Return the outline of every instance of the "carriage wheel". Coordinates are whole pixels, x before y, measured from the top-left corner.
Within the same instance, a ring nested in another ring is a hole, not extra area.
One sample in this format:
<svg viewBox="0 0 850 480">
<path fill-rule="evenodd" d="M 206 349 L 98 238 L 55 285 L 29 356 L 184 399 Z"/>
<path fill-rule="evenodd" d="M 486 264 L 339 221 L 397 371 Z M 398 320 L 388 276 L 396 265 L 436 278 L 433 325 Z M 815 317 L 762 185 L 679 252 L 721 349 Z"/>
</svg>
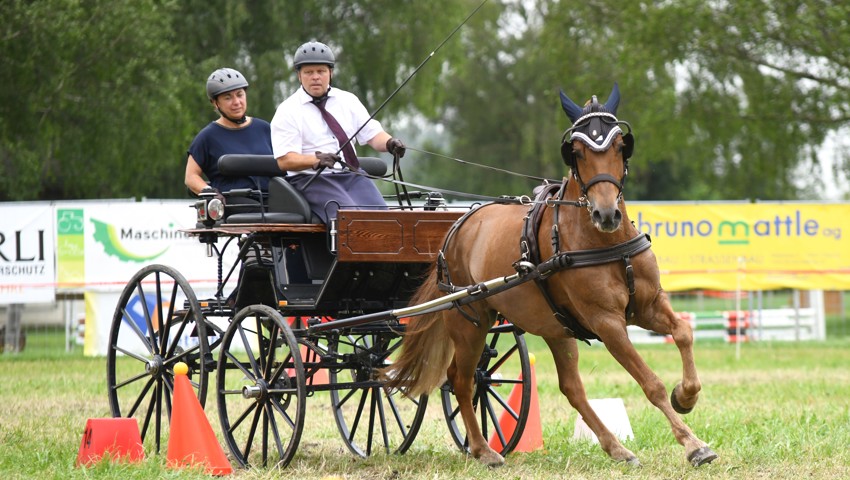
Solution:
<svg viewBox="0 0 850 480">
<path fill-rule="evenodd" d="M 216 388 L 220 421 L 226 443 L 237 462 L 243 467 L 275 465 L 282 468 L 289 464 L 297 449 L 303 431 L 306 403 L 305 376 L 298 344 L 284 317 L 276 310 L 264 305 L 251 305 L 239 311 L 231 321 L 222 339 L 218 363 Z"/>
<path fill-rule="evenodd" d="M 110 406 L 113 417 L 136 418 L 140 425 L 142 440 L 149 445 L 152 441 L 156 453 L 160 452 L 166 427 L 171 415 L 173 390 L 173 367 L 178 362 L 185 362 L 189 368 L 188 375 L 202 405 L 206 399 L 208 372 L 213 365 L 206 335 L 206 324 L 195 294 L 184 277 L 172 268 L 161 265 L 151 265 L 142 269 L 133 276 L 122 292 L 112 321 L 107 354 L 107 386 Z"/>
<path fill-rule="evenodd" d="M 330 369 L 329 381 L 333 388 L 330 393 L 332 410 L 341 436 L 351 452 L 362 457 L 366 457 L 381 449 L 386 453 L 403 453 L 409 449 L 420 428 L 426 411 L 427 394 L 415 399 L 405 397 L 398 391 L 388 391 L 376 378 L 378 369 L 388 366 L 401 344 L 401 338 L 397 332 L 388 329 L 382 332 L 348 332 L 331 343 L 331 352 L 341 360 L 340 367 Z"/>
<path fill-rule="evenodd" d="M 492 448 L 504 456 L 511 452 L 519 442 L 528 417 L 531 399 L 531 373 L 528 353 L 523 334 L 501 317 L 498 323 L 490 330 L 481 359 L 475 373 L 475 391 L 473 397 L 473 407 L 477 415 L 483 434 L 488 440 Z M 468 452 L 469 444 L 451 384 L 447 382 L 440 388 L 443 410 L 452 438 L 460 449 Z M 514 401 L 508 401 L 512 396 Z"/>
</svg>

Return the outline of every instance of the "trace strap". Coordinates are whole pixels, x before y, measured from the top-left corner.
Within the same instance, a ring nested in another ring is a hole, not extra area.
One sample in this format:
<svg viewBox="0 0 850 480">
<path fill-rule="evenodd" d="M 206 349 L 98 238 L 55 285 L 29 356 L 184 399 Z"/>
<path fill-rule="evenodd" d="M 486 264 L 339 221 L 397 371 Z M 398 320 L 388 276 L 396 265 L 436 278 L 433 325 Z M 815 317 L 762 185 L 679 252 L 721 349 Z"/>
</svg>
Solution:
<svg viewBox="0 0 850 480">
<path fill-rule="evenodd" d="M 333 115 L 326 110 L 325 105 L 329 97 L 326 95 L 318 99 L 314 100 L 313 104 L 317 106 L 321 113 L 323 118 L 330 128 L 340 145 L 346 162 L 353 170 L 359 169 L 359 162 L 348 136 Z"/>
</svg>

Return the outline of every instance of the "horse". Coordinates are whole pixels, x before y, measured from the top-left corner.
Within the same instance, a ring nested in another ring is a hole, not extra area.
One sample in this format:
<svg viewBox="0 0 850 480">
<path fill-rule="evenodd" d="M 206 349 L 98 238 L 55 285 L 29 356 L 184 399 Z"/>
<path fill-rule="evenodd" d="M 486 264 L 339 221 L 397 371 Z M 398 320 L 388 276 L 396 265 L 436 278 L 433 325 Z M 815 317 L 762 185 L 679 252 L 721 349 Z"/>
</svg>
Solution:
<svg viewBox="0 0 850 480">
<path fill-rule="evenodd" d="M 630 125 L 616 118 L 620 95 L 616 82 L 605 104 L 600 104 L 595 95 L 581 108 L 561 90 L 561 106 L 573 124 L 562 137 L 561 154 L 571 173 L 554 189 L 538 196 L 531 211 L 525 204 L 488 203 L 471 210 L 449 230 L 437 260 L 410 301 L 415 306 L 480 282 L 533 268 L 541 258 L 558 267 L 531 280 L 458 307 L 410 317 L 398 358 L 381 372 L 387 388 L 396 389 L 415 399 L 450 380 L 467 434 L 470 455 L 489 467 L 503 465 L 504 457 L 490 447 L 481 430 L 473 408 L 474 374 L 485 344 L 488 329 L 500 314 L 525 332 L 543 337 L 554 358 L 560 390 L 598 438 L 601 447 L 612 460 L 638 466 L 640 460 L 609 431 L 589 404 L 579 372 L 578 340 L 598 339 L 640 386 L 648 400 L 666 416 L 676 440 L 684 447 L 687 460 L 695 467 L 714 461 L 718 455 L 687 426 L 679 415 L 690 412 L 698 401 L 701 385 L 694 362 L 692 327 L 676 315 L 660 282 L 660 272 L 647 235 L 641 234 L 629 219 L 622 190 L 635 142 Z M 667 397 L 667 388 L 639 354 L 627 335 L 627 325 L 635 325 L 673 337 L 684 367 L 681 380 Z"/>
</svg>

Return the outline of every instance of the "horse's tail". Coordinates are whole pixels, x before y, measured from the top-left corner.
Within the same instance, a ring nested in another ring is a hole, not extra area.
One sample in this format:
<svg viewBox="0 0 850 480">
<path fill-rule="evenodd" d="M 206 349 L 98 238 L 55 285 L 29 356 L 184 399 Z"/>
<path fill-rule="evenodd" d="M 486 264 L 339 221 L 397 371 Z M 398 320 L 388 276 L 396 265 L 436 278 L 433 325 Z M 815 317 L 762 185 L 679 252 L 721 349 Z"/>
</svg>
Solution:
<svg viewBox="0 0 850 480">
<path fill-rule="evenodd" d="M 415 397 L 429 392 L 445 383 L 447 369 L 454 353 L 454 346 L 450 338 L 442 312 L 437 312 L 418 316 L 411 317 L 404 334 L 400 355 L 390 365 L 379 373 L 388 388 L 401 390 L 406 396 Z M 410 305 L 417 305 L 438 298 L 440 294 L 436 279 L 436 269 L 432 268 L 430 273 L 422 285 L 413 296 Z"/>
</svg>

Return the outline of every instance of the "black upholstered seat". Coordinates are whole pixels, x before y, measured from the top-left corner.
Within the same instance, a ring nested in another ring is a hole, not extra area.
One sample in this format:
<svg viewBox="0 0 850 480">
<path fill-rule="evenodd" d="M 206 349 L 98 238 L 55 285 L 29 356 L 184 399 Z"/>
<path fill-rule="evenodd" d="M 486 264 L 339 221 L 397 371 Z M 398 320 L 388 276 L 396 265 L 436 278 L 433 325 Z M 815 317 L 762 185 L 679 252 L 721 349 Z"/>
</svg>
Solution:
<svg viewBox="0 0 850 480">
<path fill-rule="evenodd" d="M 320 219 L 313 214 L 307 201 L 285 178 L 284 173 L 278 166 L 276 159 L 271 155 L 227 154 L 219 158 L 219 170 L 223 175 L 234 176 L 263 176 L 270 177 L 268 195 L 263 203 L 248 207 L 243 204 L 227 206 L 225 224 L 268 223 L 281 223 L 302 224 L 321 223 Z M 382 159 L 374 157 L 359 157 L 361 168 L 371 176 L 381 176 L 387 173 L 387 165 Z"/>
</svg>

